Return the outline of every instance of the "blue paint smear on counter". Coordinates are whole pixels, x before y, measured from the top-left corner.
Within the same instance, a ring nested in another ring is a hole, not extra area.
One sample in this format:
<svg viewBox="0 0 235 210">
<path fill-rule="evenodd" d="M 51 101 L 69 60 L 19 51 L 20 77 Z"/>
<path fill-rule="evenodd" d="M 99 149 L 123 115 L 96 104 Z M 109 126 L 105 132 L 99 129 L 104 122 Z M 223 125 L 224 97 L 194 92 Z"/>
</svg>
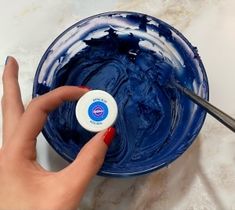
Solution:
<svg viewBox="0 0 235 210">
<path fill-rule="evenodd" d="M 91 17 L 79 22 L 68 29 L 55 40 L 44 55 L 39 65 L 35 78 L 34 84 L 33 97 L 41 95 L 58 87 L 66 85 L 87 86 L 93 89 L 99 89 L 109 92 L 115 99 L 118 105 L 118 116 L 115 126 L 117 134 L 107 153 L 104 164 L 99 173 L 100 175 L 113 176 L 126 176 L 143 174 L 167 165 L 174 160 L 188 148 L 200 130 L 205 118 L 205 112 L 172 86 L 173 81 L 180 81 L 183 85 L 192 90 L 202 97 L 208 100 L 208 83 L 204 68 L 196 49 L 176 30 L 167 24 L 155 18 L 143 14 L 127 12 L 106 13 Z M 72 161 L 83 146 L 95 134 L 84 130 L 78 123 L 75 116 L 76 101 L 72 102 L 65 102 L 48 116 L 48 120 L 44 128 L 43 133 L 47 140 L 55 149 L 60 154 L 67 160 Z"/>
</svg>

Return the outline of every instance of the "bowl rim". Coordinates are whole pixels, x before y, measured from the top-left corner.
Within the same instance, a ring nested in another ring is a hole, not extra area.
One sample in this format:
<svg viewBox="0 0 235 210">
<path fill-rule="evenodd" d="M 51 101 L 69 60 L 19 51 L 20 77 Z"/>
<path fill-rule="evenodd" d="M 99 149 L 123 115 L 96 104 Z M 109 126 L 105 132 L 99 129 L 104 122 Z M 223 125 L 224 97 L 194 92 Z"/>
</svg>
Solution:
<svg viewBox="0 0 235 210">
<path fill-rule="evenodd" d="M 112 11 L 104 12 L 97 14 L 81 19 L 66 29 L 55 38 L 53 42 L 49 45 L 41 58 L 36 70 L 34 78 L 32 96 L 32 98 L 36 97 L 36 89 L 41 68 L 51 49 L 57 42 L 63 36 L 69 31 L 78 25 L 85 22 L 93 19 L 100 16 L 105 16 L 119 14 L 127 14 L 140 15 L 145 16 L 157 21 L 157 22 L 162 23 L 176 33 L 197 56 L 203 77 L 203 81 L 204 81 L 206 85 L 205 98 L 209 102 L 209 83 L 207 74 L 205 68 L 199 55 L 197 51 L 195 51 L 195 47 L 188 41 L 184 35 L 175 28 L 167 23 L 153 16 L 144 13 L 133 11 L 120 11 L 116 10 Z M 97 174 L 98 175 L 108 177 L 115 177 L 122 178 L 143 175 L 160 169 L 169 165 L 186 151 L 192 144 L 196 139 L 205 121 L 207 113 L 206 111 L 202 109 L 200 118 L 192 136 L 187 140 L 187 146 L 182 147 L 181 152 L 179 152 L 170 158 L 169 157 L 168 161 L 150 168 L 146 170 L 141 171 L 141 170 L 135 172 L 119 173 L 114 173 L 105 171 L 101 169 Z M 53 144 L 50 136 L 43 127 L 42 133 L 46 140 L 49 144 L 61 157 L 69 162 L 74 161 L 64 153 Z"/>
</svg>

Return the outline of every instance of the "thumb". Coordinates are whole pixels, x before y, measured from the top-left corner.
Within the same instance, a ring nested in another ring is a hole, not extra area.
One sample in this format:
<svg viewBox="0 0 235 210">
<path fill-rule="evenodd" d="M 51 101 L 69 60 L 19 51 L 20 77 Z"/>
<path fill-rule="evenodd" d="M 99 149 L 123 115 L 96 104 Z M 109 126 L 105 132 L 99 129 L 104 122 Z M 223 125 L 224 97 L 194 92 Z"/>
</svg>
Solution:
<svg viewBox="0 0 235 210">
<path fill-rule="evenodd" d="M 111 127 L 98 133 L 83 147 L 74 161 L 74 162 L 60 172 L 64 175 L 62 177 L 64 183 L 66 183 L 66 188 L 67 186 L 70 193 L 74 190 L 79 194 L 76 195 L 82 195 L 86 189 L 91 180 L 97 173 L 101 167 L 103 163 L 108 147 L 111 143 L 115 135 L 115 128 Z"/>
</svg>

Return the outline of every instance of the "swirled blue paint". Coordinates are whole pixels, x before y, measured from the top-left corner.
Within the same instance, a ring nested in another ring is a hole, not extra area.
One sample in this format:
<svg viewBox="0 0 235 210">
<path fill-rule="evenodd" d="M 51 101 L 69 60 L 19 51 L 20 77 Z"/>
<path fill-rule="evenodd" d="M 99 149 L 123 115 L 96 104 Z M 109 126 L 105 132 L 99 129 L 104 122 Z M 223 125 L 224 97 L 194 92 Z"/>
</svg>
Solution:
<svg viewBox="0 0 235 210">
<path fill-rule="evenodd" d="M 115 99 L 118 105 L 119 113 L 115 125 L 117 134 L 108 152 L 99 174 L 110 176 L 126 176 L 146 173 L 167 165 L 173 161 L 189 147 L 199 132 L 205 117 L 205 112 L 174 88 L 172 81 L 178 81 L 204 98 L 208 99 L 208 85 L 205 70 L 196 49 L 177 30 L 165 23 L 155 18 L 143 14 L 127 12 L 112 12 L 102 14 L 80 21 L 68 29 L 57 38 L 48 49 L 42 58 L 35 76 L 33 96 L 37 96 L 63 85 L 84 85 L 94 89 L 100 89 L 109 92 Z M 48 120 L 44 128 L 43 133 L 51 145 L 67 160 L 72 161 L 83 146 L 93 135 L 79 126 L 75 116 L 75 110 L 76 102 L 66 102 L 48 116 Z M 97 113 L 103 111 L 98 109 Z"/>
</svg>

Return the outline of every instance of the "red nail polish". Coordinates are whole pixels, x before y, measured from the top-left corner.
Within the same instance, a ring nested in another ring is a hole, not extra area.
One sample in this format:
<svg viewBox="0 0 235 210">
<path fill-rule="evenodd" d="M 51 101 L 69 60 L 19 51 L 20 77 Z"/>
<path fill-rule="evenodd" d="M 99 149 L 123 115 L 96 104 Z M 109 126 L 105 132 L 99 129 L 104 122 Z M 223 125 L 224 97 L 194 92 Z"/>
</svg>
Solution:
<svg viewBox="0 0 235 210">
<path fill-rule="evenodd" d="M 91 91 L 89 90 L 93 90 L 92 89 L 86 86 L 77 86 L 80 88 L 85 89 Z"/>
<path fill-rule="evenodd" d="M 105 144 L 109 147 L 114 137 L 116 132 L 115 133 L 115 128 L 111 127 L 109 127 L 104 136 L 104 140 Z"/>
</svg>

